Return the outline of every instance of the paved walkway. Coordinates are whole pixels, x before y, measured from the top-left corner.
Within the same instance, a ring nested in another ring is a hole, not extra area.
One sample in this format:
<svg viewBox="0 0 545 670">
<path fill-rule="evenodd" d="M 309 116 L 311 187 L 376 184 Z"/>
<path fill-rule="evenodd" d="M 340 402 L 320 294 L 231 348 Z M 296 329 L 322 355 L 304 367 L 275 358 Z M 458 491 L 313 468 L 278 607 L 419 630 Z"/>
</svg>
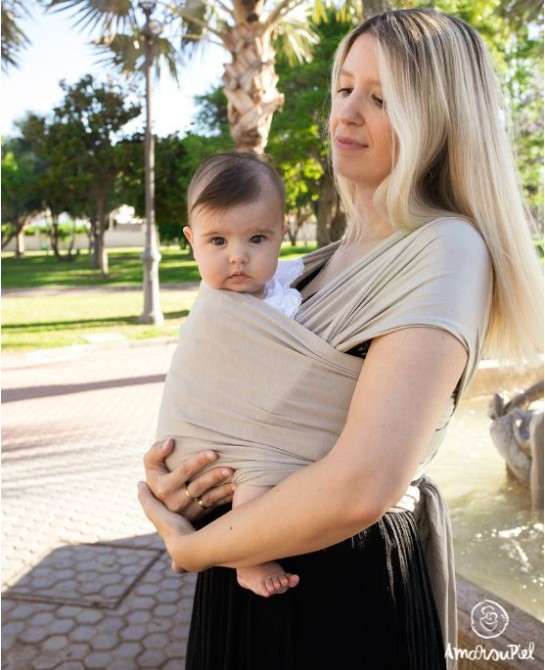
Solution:
<svg viewBox="0 0 545 670">
<path fill-rule="evenodd" d="M 152 440 L 162 384 L 175 345 L 169 341 L 154 341 L 131 346 L 89 347 L 37 355 L 6 356 L 2 357 L 2 550 L 2 668 L 9 670 L 83 669 L 120 670 L 154 669 L 183 670 L 194 583 L 194 575 L 174 576 L 163 546 L 139 507 L 136 497 L 136 483 L 143 475 L 142 455 Z"/>
</svg>

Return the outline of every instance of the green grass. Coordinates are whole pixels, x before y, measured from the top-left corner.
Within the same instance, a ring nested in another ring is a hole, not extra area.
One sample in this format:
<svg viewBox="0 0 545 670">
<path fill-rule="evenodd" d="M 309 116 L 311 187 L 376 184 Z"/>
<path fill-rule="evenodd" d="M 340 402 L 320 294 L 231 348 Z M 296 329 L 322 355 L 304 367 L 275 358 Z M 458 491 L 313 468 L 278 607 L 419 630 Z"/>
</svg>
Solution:
<svg viewBox="0 0 545 670">
<path fill-rule="evenodd" d="M 29 252 L 21 259 L 14 258 L 14 254 L 2 254 L 1 276 L 3 289 L 18 288 L 63 287 L 137 286 L 142 284 L 143 268 L 140 249 L 118 249 L 109 251 L 109 276 L 103 279 L 99 272 L 90 268 L 90 257 L 86 252 L 82 253 L 72 261 L 59 262 L 53 254 L 42 252 Z M 186 283 L 200 280 L 196 264 L 190 257 L 188 251 L 173 247 L 161 249 L 162 258 L 159 265 L 159 280 L 161 285 Z M 294 248 L 286 244 L 281 251 L 282 258 L 289 258 L 306 253 L 315 247 L 300 244 Z"/>
<path fill-rule="evenodd" d="M 143 309 L 142 266 L 139 250 L 116 250 L 110 252 L 110 276 L 103 280 L 98 272 L 90 269 L 90 258 L 82 254 L 73 262 L 60 262 L 42 252 L 30 253 L 20 260 L 6 254 L 2 259 L 2 288 L 25 288 L 38 290 L 36 295 L 5 293 L 2 299 L 2 353 L 11 353 L 39 349 L 86 344 L 95 336 L 119 336 L 131 340 L 158 337 L 175 337 L 182 319 L 189 313 L 197 291 L 167 285 L 199 281 L 196 263 L 189 258 L 187 252 L 172 248 L 161 250 L 162 258 L 160 265 L 160 304 L 166 321 L 161 327 L 139 324 L 137 320 Z M 102 291 L 65 291 L 51 296 L 45 289 L 40 296 L 40 289 L 94 287 L 109 287 L 133 287 L 137 290 Z M 282 258 L 287 259 L 306 253 L 313 248 L 299 245 L 295 249 L 286 245 L 282 250 Z"/>
<path fill-rule="evenodd" d="M 140 250 L 131 249 L 109 250 L 109 277 L 102 278 L 100 272 L 91 268 L 91 259 L 87 253 L 81 253 L 72 261 L 58 261 L 54 255 L 41 252 L 30 252 L 21 259 L 17 259 L 12 255 L 2 257 L 2 288 L 78 287 L 125 286 L 138 285 L 142 283 L 143 269 Z M 195 262 L 190 259 L 188 252 L 173 247 L 161 250 L 162 257 L 159 267 L 160 283 L 181 283 L 200 280 Z"/>
<path fill-rule="evenodd" d="M 121 336 L 130 340 L 157 337 L 176 336 L 182 318 L 188 314 L 197 292 L 172 289 L 161 291 L 160 301 L 165 320 L 164 326 L 159 327 L 137 323 L 143 308 L 143 296 L 141 291 L 128 291 L 96 293 L 71 293 L 49 296 L 5 296 L 2 301 L 2 351 L 6 353 L 65 346 L 88 344 L 87 336 Z"/>
</svg>

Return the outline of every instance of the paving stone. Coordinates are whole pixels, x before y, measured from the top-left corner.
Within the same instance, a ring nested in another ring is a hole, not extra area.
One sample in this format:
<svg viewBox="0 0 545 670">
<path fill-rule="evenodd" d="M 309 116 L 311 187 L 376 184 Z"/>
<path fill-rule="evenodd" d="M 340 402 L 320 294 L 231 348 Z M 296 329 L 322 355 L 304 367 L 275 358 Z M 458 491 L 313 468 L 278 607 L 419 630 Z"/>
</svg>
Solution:
<svg viewBox="0 0 545 670">
<path fill-rule="evenodd" d="M 91 639 L 95 633 L 95 628 L 91 626 L 86 625 L 82 625 L 74 629 L 69 633 L 69 637 L 71 641 L 76 642 L 85 642 Z"/>
<path fill-rule="evenodd" d="M 138 666 L 140 668 L 150 668 L 154 669 L 161 668 L 166 661 L 167 663 L 167 658 L 163 649 L 149 649 L 139 656 L 137 660 Z"/>
<path fill-rule="evenodd" d="M 38 643 L 47 638 L 48 634 L 47 629 L 38 627 L 34 627 L 28 626 L 19 636 L 20 640 L 25 643 L 30 644 L 34 644 Z"/>
<path fill-rule="evenodd" d="M 43 648 L 48 651 L 57 651 L 62 650 L 67 648 L 69 641 L 67 637 L 62 635 L 49 635 L 43 644 Z"/>
<path fill-rule="evenodd" d="M 127 640 L 131 641 L 136 640 L 141 640 L 144 635 L 146 631 L 146 626 L 142 625 L 131 625 L 121 631 L 121 637 L 123 640 Z"/>
<path fill-rule="evenodd" d="M 104 618 L 104 614 L 100 611 L 96 609 L 86 609 L 78 613 L 76 617 L 77 622 L 81 624 L 96 624 Z"/>
<path fill-rule="evenodd" d="M 7 635 L 16 635 L 25 629 L 28 623 L 21 621 L 13 621 L 2 626 L 2 636 Z"/>
<path fill-rule="evenodd" d="M 2 498 L 3 670 L 88 670 L 136 670 L 144 668 L 183 670 L 188 624 L 195 581 L 195 575 L 174 576 L 162 542 L 142 512 L 136 498 L 135 483 L 143 476 L 142 455 L 152 441 L 164 376 L 175 345 L 171 344 L 140 347 L 113 347 L 38 365 L 3 365 L 3 394 L 15 399 L 2 404 Z M 59 409 L 70 405 L 70 412 Z"/>
<path fill-rule="evenodd" d="M 137 610 L 132 612 L 128 615 L 126 619 L 129 624 L 135 624 L 133 625 L 141 624 L 145 624 L 152 619 L 152 612 L 145 610 Z"/>
<path fill-rule="evenodd" d="M 142 651 L 142 647 L 139 643 L 135 642 L 125 642 L 115 649 L 115 658 L 136 658 Z"/>
<path fill-rule="evenodd" d="M 117 646 L 118 642 L 118 636 L 112 633 L 102 633 L 94 636 L 90 641 L 92 648 L 98 651 L 101 650 L 110 650 Z"/>
<path fill-rule="evenodd" d="M 153 611 L 155 616 L 162 617 L 169 617 L 174 616 L 178 609 L 176 605 L 165 604 L 161 604 L 156 606 Z"/>
<path fill-rule="evenodd" d="M 105 652 L 93 652 L 88 655 L 85 659 L 85 663 L 87 668 L 104 670 L 111 667 L 113 661 L 113 657 L 111 653 Z"/>
</svg>

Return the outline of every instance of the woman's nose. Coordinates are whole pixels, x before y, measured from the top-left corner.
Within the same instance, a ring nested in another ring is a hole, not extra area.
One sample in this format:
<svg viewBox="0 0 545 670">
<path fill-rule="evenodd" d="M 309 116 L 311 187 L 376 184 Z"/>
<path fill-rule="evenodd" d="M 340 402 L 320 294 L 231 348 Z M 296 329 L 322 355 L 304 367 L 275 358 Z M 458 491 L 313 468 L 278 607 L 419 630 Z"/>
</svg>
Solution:
<svg viewBox="0 0 545 670">
<path fill-rule="evenodd" d="M 355 96 L 350 96 L 344 100 L 339 113 L 339 118 L 343 124 L 359 124 L 363 123 L 364 119 L 363 111 L 361 105 Z"/>
</svg>

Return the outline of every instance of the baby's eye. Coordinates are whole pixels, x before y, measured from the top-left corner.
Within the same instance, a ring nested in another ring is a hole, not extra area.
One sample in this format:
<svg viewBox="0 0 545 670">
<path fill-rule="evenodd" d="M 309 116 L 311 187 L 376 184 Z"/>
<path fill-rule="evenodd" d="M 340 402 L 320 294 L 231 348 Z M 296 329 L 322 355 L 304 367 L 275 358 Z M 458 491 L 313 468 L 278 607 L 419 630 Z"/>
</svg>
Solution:
<svg viewBox="0 0 545 670">
<path fill-rule="evenodd" d="M 210 241 L 212 245 L 218 246 L 222 246 L 226 241 L 224 238 L 220 237 L 212 237 Z"/>
<path fill-rule="evenodd" d="M 250 241 L 255 244 L 259 244 L 265 241 L 266 240 L 266 236 L 264 235 L 256 235 L 251 237 Z"/>
</svg>

